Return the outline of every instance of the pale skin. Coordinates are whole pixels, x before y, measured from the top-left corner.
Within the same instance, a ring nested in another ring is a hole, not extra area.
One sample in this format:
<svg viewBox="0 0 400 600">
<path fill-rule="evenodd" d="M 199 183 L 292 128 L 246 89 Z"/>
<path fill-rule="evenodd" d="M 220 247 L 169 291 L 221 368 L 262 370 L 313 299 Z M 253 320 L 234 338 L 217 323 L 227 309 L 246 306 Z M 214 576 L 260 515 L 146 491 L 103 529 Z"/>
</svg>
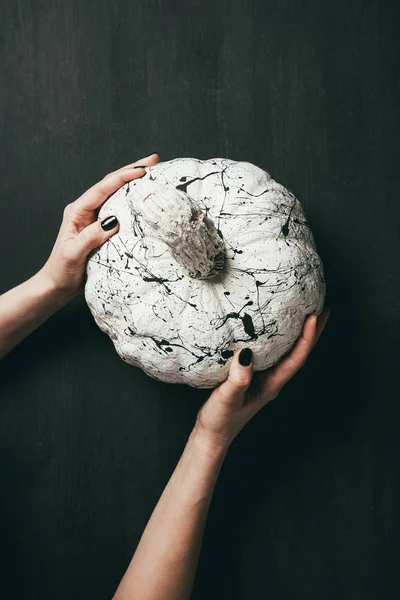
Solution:
<svg viewBox="0 0 400 600">
<path fill-rule="evenodd" d="M 136 166 L 151 166 L 159 161 L 158 154 L 153 154 L 115 171 L 107 175 L 75 201 L 65 207 L 61 226 L 52 251 L 45 265 L 30 279 L 0 296 L 0 358 L 4 355 L 48 318 L 52 314 L 83 290 L 84 282 L 85 264 L 89 253 L 119 231 L 118 223 L 111 231 L 104 231 L 97 217 L 98 210 L 108 197 L 126 183 L 145 174 L 145 169 Z"/>
<path fill-rule="evenodd" d="M 147 524 L 131 561 L 114 595 L 114 600 L 185 600 L 190 598 L 199 556 L 208 511 L 218 476 L 231 443 L 248 421 L 252 418 L 269 402 L 277 397 L 284 386 L 305 363 L 326 325 L 331 310 L 325 308 L 319 316 L 311 315 L 305 321 L 302 333 L 293 349 L 275 366 L 263 372 L 253 372 L 252 360 L 247 366 L 239 362 L 240 348 L 231 359 L 228 379 L 214 389 L 197 414 L 197 418 L 182 455 Z M 110 230 L 104 231 L 97 217 L 98 210 L 108 197 L 127 182 L 144 175 L 145 171 L 140 165 L 149 166 L 159 161 L 158 155 L 154 154 L 111 173 L 66 207 L 59 233 L 49 259 L 39 272 L 27 281 L 0 296 L 0 358 L 8 352 L 56 311 L 83 290 L 86 259 L 92 250 L 102 244 L 118 231 L 118 223 Z"/>
</svg>

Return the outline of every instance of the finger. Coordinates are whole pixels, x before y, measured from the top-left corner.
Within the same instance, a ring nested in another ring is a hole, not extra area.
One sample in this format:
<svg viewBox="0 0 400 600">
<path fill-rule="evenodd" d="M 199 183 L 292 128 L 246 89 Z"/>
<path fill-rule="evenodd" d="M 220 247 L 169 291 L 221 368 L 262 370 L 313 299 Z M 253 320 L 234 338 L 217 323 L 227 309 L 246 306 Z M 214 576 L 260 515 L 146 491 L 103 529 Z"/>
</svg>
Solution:
<svg viewBox="0 0 400 600">
<path fill-rule="evenodd" d="M 91 251 L 101 245 L 119 230 L 119 223 L 115 216 L 111 216 L 101 220 L 103 221 L 98 220 L 83 229 L 75 239 L 75 259 L 84 262 Z"/>
<path fill-rule="evenodd" d="M 79 198 L 74 203 L 75 210 L 92 211 L 98 209 L 107 199 L 110 195 L 114 193 L 121 187 L 130 181 L 143 176 L 145 172 L 141 169 L 134 169 L 138 165 L 134 163 L 133 165 L 119 170 L 108 175 L 99 182 L 90 188 Z M 142 161 L 136 162 L 143 162 L 147 167 L 158 161 L 158 155 L 155 155 L 153 159 L 148 159 L 148 157 Z M 146 164 L 146 159 L 150 164 Z"/>
<path fill-rule="evenodd" d="M 240 351 L 237 351 L 232 359 L 227 380 L 220 385 L 216 391 L 217 397 L 226 405 L 241 407 L 243 403 L 243 395 L 251 383 L 253 372 L 253 367 L 252 352 L 249 348 L 245 348 Z"/>
<path fill-rule="evenodd" d="M 268 393 L 273 394 L 278 392 L 294 375 L 305 363 L 311 351 L 316 339 L 316 331 L 317 315 L 311 315 L 304 324 L 302 334 L 289 354 L 282 359 L 278 364 L 266 373 L 266 387 L 268 387 Z"/>
<path fill-rule="evenodd" d="M 322 333 L 325 327 L 330 315 L 331 310 L 327 307 L 326 306 L 318 317 L 316 335 L 315 340 L 313 346 L 314 347 L 318 341 L 320 336 Z"/>
<path fill-rule="evenodd" d="M 143 176 L 145 172 L 141 169 L 136 169 L 132 167 L 111 174 L 90 188 L 79 198 L 74 203 L 74 209 L 77 211 L 92 211 L 97 209 L 106 201 L 109 196 L 117 191 L 117 190 L 130 181 Z"/>
<path fill-rule="evenodd" d="M 159 155 L 156 153 L 153 154 L 138 160 L 132 163 L 130 163 L 114 171 L 109 173 L 106 177 L 115 173 L 117 173 L 125 169 L 135 167 L 141 166 L 145 166 L 146 167 L 151 166 L 159 162 Z"/>
<path fill-rule="evenodd" d="M 156 152 L 146 157 L 140 159 L 131 164 L 134 166 L 141 165 L 143 164 L 147 166 L 151 166 L 156 163 L 159 162 L 159 156 Z"/>
</svg>

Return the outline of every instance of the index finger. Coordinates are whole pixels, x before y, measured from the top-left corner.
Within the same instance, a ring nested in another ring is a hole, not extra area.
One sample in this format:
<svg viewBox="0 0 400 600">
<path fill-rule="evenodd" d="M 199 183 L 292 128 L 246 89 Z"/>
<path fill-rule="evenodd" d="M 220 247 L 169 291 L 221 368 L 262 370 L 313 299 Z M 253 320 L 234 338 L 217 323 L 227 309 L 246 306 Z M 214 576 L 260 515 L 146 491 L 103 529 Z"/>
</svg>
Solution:
<svg viewBox="0 0 400 600">
<path fill-rule="evenodd" d="M 143 176 L 144 172 L 143 169 L 135 168 L 141 165 L 150 166 L 158 162 L 159 158 L 157 154 L 154 154 L 149 157 L 137 161 L 131 165 L 118 170 L 108 175 L 103 179 L 91 187 L 81 196 L 76 200 L 74 204 L 76 208 L 82 211 L 92 211 L 97 209 L 114 193 L 121 187 L 130 181 Z"/>
</svg>

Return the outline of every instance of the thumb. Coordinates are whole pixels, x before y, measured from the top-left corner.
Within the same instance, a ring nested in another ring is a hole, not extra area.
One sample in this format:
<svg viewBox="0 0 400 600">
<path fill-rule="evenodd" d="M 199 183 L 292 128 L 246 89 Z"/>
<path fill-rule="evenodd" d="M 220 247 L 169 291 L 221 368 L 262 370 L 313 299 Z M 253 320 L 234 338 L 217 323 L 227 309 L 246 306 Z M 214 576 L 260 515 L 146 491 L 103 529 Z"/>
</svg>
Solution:
<svg viewBox="0 0 400 600">
<path fill-rule="evenodd" d="M 92 250 L 102 245 L 103 243 L 117 232 L 119 227 L 119 222 L 115 216 L 109 216 L 102 220 L 103 221 L 98 220 L 83 229 L 75 239 L 77 254 L 84 260 Z"/>
<path fill-rule="evenodd" d="M 218 387 L 217 393 L 223 403 L 233 406 L 241 407 L 243 403 L 243 395 L 251 383 L 253 372 L 253 356 L 250 348 L 246 348 L 236 352 L 232 360 L 229 371 L 228 379 Z"/>
</svg>

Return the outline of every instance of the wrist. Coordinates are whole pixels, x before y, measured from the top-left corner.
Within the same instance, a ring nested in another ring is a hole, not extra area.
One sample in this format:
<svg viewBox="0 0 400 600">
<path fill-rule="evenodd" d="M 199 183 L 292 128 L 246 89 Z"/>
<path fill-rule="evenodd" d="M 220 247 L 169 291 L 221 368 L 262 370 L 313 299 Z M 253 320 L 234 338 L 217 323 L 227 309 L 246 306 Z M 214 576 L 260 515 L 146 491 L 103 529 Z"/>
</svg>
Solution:
<svg viewBox="0 0 400 600">
<path fill-rule="evenodd" d="M 52 303 L 56 308 L 60 308 L 69 302 L 75 295 L 68 290 L 61 289 L 53 279 L 49 276 L 44 267 L 33 276 L 32 280 L 34 281 L 36 290 L 38 295 Z"/>
<path fill-rule="evenodd" d="M 191 433 L 190 438 L 200 453 L 210 458 L 218 460 L 223 460 L 229 448 L 230 444 L 227 440 L 221 440 L 216 438 L 204 429 L 200 423 L 197 420 Z"/>
</svg>

